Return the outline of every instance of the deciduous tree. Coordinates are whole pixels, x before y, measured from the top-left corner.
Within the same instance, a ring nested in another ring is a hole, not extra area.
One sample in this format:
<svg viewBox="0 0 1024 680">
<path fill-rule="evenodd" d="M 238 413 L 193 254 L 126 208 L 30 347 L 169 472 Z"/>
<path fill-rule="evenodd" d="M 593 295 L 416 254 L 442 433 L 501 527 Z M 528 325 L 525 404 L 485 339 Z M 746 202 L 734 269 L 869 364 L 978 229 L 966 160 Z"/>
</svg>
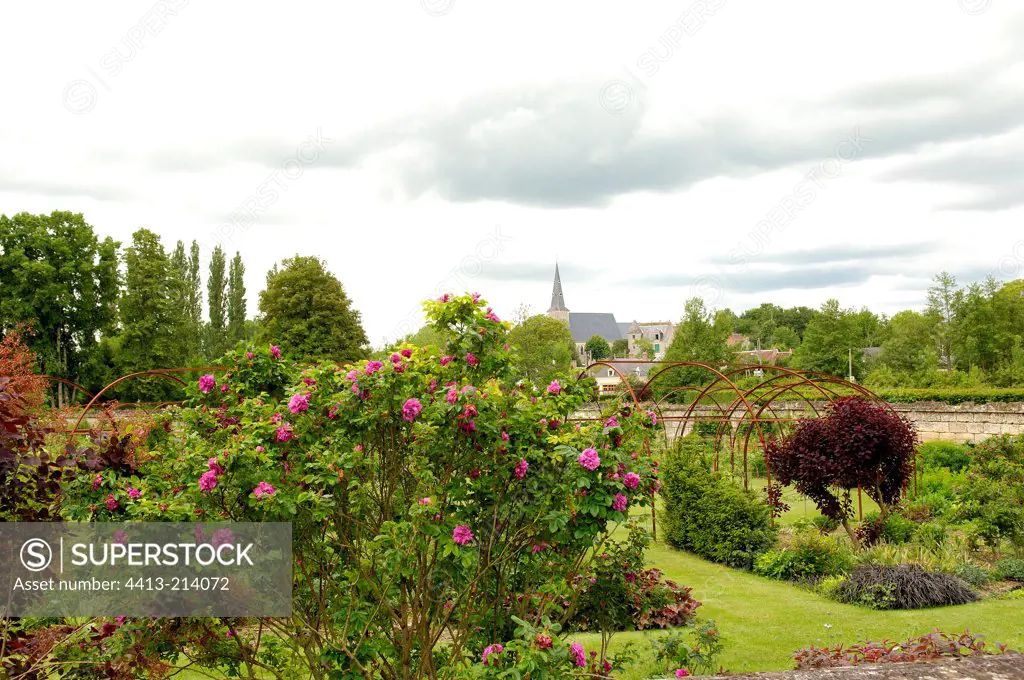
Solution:
<svg viewBox="0 0 1024 680">
<path fill-rule="evenodd" d="M 266 342 L 272 342 L 298 360 L 332 359 L 339 362 L 355 360 L 365 354 L 368 341 L 361 323 L 360 313 L 354 309 L 339 280 L 327 270 L 323 262 L 315 257 L 297 255 L 282 261 L 280 269 L 276 264 L 268 273 L 266 289 L 260 293 L 259 308 L 262 315 L 261 338 Z"/>
<path fill-rule="evenodd" d="M 904 487 L 912 472 L 917 436 L 913 425 L 903 417 L 890 411 L 887 407 L 854 397 L 837 400 L 825 417 L 801 421 L 793 433 L 782 441 L 770 440 L 764 453 L 771 473 L 784 485 L 794 484 L 797 490 L 812 500 L 823 515 L 842 523 L 855 545 L 860 544 L 848 521 L 853 512 L 851 492 L 859 487 L 878 504 L 883 521 L 898 504 Z"/>
<path fill-rule="evenodd" d="M 516 355 L 516 366 L 522 376 L 536 383 L 545 383 L 555 376 L 569 370 L 572 358 L 574 345 L 569 328 L 565 323 L 544 315 L 533 315 L 513 328 L 509 334 L 510 346 L 514 348 Z"/>
</svg>

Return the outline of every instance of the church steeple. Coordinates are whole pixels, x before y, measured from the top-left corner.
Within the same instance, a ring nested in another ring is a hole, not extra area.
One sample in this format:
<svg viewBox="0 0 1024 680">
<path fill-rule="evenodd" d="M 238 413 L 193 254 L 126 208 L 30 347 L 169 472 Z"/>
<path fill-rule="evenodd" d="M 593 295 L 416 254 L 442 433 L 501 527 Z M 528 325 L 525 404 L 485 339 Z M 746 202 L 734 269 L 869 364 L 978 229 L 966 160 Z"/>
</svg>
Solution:
<svg viewBox="0 0 1024 680">
<path fill-rule="evenodd" d="M 555 269 L 551 303 L 551 306 L 547 312 L 548 316 L 562 321 L 568 324 L 569 320 L 569 311 L 565 304 L 558 266 L 557 259 Z"/>
</svg>

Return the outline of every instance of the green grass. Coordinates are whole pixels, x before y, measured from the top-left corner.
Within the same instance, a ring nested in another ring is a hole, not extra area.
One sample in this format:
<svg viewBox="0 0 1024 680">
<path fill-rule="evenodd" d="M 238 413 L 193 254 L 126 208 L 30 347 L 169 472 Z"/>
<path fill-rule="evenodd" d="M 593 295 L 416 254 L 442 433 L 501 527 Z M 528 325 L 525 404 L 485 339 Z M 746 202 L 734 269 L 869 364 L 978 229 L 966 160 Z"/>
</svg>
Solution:
<svg viewBox="0 0 1024 680">
<path fill-rule="evenodd" d="M 1024 649 L 1024 606 L 1020 600 L 987 600 L 975 604 L 913 611 L 883 612 L 837 603 L 802 588 L 711 563 L 659 543 L 648 551 L 649 563 L 664 571 L 665 577 L 693 588 L 693 595 L 703 603 L 697 614 L 716 620 L 726 647 L 721 662 L 729 672 L 763 671 L 792 669 L 792 653 L 808 645 L 833 645 L 880 639 L 901 640 L 929 632 L 934 628 L 955 633 L 967 629 L 985 635 L 990 642 L 1004 643 L 1015 649 Z M 644 655 L 651 655 L 646 633 L 626 632 L 617 635 L 612 642 L 613 651 L 629 641 L 635 641 Z M 577 636 L 588 650 L 599 646 L 598 635 Z"/>
</svg>

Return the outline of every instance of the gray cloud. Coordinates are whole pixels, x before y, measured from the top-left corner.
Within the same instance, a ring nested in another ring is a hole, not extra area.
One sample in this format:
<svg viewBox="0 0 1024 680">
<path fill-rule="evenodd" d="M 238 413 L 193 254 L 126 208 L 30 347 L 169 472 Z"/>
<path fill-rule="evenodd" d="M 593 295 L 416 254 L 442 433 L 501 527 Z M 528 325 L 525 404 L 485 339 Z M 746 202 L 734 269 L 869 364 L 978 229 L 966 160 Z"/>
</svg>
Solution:
<svg viewBox="0 0 1024 680">
<path fill-rule="evenodd" d="M 863 266 L 843 266 L 839 267 L 816 266 L 778 271 L 758 269 L 732 273 L 725 273 L 718 271 L 699 274 L 672 274 L 656 275 L 639 279 L 635 283 L 640 286 L 663 287 L 680 287 L 691 288 L 697 280 L 706 284 L 717 282 L 730 292 L 739 293 L 767 293 L 789 289 L 814 290 L 832 287 L 852 286 L 864 283 L 880 272 L 875 268 Z"/>
<path fill-rule="evenodd" d="M 554 274 L 554 263 L 523 262 L 513 263 L 494 261 L 484 265 L 480 278 L 496 281 L 536 282 L 552 283 Z M 559 262 L 559 271 L 564 282 L 570 280 L 577 284 L 601 280 L 603 274 L 601 270 Z"/>
<path fill-rule="evenodd" d="M 888 158 L 947 143 L 988 139 L 1011 131 L 1020 125 L 1024 91 L 1000 81 L 999 75 L 1020 61 L 1021 55 L 1012 53 L 991 62 L 968 67 L 957 73 L 899 78 L 841 90 L 820 99 L 795 103 L 780 119 L 772 121 L 752 107 L 739 111 L 717 111 L 713 117 L 686 120 L 674 129 L 652 132 L 644 122 L 647 109 L 639 99 L 624 113 L 612 115 L 599 105 L 602 82 L 570 82 L 519 91 L 496 91 L 465 100 L 444 111 L 434 111 L 382 124 L 332 143 L 312 168 L 356 168 L 373 160 L 405 194 L 413 198 L 432 191 L 455 203 L 491 200 L 543 207 L 598 207 L 618 196 L 639 191 L 671 192 L 717 176 L 740 178 L 788 167 L 816 164 L 836 154 L 836 146 L 859 129 L 868 140 L 858 158 Z M 281 138 L 236 140 L 192 155 L 171 148 L 146 159 L 159 171 L 194 171 L 234 162 L 255 163 L 273 170 L 294 153 L 301 134 L 294 141 Z M 1008 179 L 974 204 L 979 209 L 1006 207 L 1020 200 L 1008 193 Z M 905 177 L 928 181 L 944 181 L 942 168 L 910 168 Z M 993 174 L 997 169 L 979 158 L 977 162 Z M 1019 179 L 1020 165 L 1014 164 L 1015 178 Z"/>
<path fill-rule="evenodd" d="M 1024 181 L 1024 135 L 1020 135 L 1015 139 L 1012 135 L 998 144 L 982 149 L 962 149 L 936 157 L 926 158 L 908 163 L 886 174 L 888 179 L 935 183 L 974 190 L 976 196 L 945 204 L 946 209 L 994 211 L 1013 208 L 1024 204 L 1024 193 L 1019 189 Z"/>
<path fill-rule="evenodd" d="M 0 178 L 0 193 L 7 192 L 13 193 L 20 192 L 62 199 L 80 197 L 88 198 L 100 201 L 115 201 L 130 200 L 136 193 L 127 187 L 95 182 L 87 182 L 77 181 L 73 182 L 51 179 L 16 177 L 8 175 Z"/>
<path fill-rule="evenodd" d="M 805 266 L 810 265 L 820 265 L 834 263 L 871 262 L 900 258 L 914 258 L 935 252 L 940 248 L 936 242 L 889 245 L 867 246 L 855 245 L 841 245 L 763 255 L 758 257 L 758 263 Z M 720 262 L 721 266 L 727 266 Z"/>
</svg>

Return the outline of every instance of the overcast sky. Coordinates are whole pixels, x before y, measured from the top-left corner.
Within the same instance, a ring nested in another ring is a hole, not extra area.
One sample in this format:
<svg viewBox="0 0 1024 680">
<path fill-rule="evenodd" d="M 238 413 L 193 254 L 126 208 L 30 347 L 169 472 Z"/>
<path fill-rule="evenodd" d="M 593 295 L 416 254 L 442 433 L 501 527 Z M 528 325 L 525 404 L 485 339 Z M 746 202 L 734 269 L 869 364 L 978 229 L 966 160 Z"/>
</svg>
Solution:
<svg viewBox="0 0 1024 680">
<path fill-rule="evenodd" d="M 6 102 L 0 111 L 0 213 L 81 211 L 98 232 L 126 242 L 139 226 L 159 232 L 170 249 L 177 239 L 201 241 L 205 258 L 218 239 L 245 258 L 251 315 L 271 264 L 295 253 L 320 255 L 341 279 L 374 343 L 417 324 L 417 302 L 442 290 L 479 290 L 505 319 L 522 302 L 538 313 L 547 310 L 556 255 L 570 311 L 613 311 L 620 321 L 679 319 L 686 297 L 701 295 L 713 306 L 741 310 L 763 301 L 818 306 L 829 297 L 884 313 L 922 306 L 931 275 L 946 268 L 965 280 L 1024 277 L 1024 5 L 1016 0 L 789 0 L 708 0 L 642 3 L 433 0 L 365 3 L 106 0 L 102 3 L 6 3 L 0 9 Z"/>
</svg>

